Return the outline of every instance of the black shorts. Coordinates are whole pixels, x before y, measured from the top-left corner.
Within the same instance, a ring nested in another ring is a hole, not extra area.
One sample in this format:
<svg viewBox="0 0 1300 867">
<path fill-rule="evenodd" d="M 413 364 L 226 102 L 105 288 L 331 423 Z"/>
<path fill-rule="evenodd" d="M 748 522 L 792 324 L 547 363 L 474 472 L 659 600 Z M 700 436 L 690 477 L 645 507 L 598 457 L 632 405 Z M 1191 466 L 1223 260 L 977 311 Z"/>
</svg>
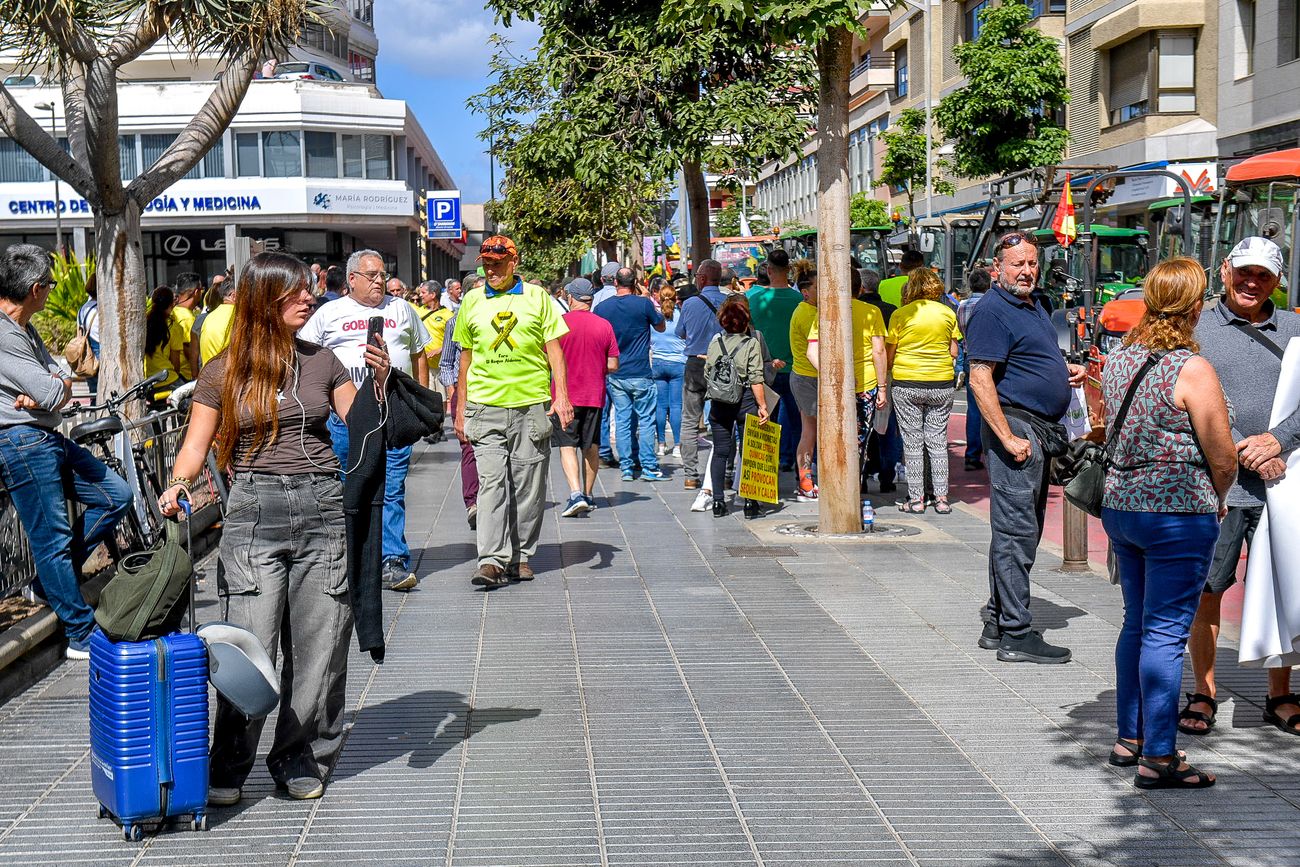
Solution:
<svg viewBox="0 0 1300 867">
<path fill-rule="evenodd" d="M 1249 548 L 1262 515 L 1263 506 L 1253 507 L 1229 507 L 1227 515 L 1220 526 L 1220 531 L 1204 590 L 1207 593 L 1223 593 L 1237 581 L 1237 571 L 1244 543 Z"/>
<path fill-rule="evenodd" d="M 602 407 L 574 406 L 574 418 L 567 427 L 561 427 L 557 415 L 551 415 L 553 432 L 551 441 L 552 447 L 566 447 L 582 449 L 600 445 L 600 426 L 602 415 Z"/>
</svg>

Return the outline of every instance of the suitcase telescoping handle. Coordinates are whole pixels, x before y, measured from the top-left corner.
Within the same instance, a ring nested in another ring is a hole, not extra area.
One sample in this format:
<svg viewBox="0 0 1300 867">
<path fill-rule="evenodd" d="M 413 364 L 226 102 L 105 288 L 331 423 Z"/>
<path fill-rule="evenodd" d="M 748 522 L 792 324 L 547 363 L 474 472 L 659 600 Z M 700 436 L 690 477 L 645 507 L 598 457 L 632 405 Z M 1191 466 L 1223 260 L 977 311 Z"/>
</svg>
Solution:
<svg viewBox="0 0 1300 867">
<path fill-rule="evenodd" d="M 183 490 L 178 496 L 177 501 L 178 505 L 184 512 L 186 517 L 184 522 L 186 539 L 186 551 L 193 563 L 192 529 L 191 520 L 193 511 L 191 502 Z M 197 575 L 193 567 L 188 581 L 189 611 L 189 632 L 194 635 L 196 628 L 195 614 L 196 600 L 196 592 L 195 583 Z"/>
</svg>

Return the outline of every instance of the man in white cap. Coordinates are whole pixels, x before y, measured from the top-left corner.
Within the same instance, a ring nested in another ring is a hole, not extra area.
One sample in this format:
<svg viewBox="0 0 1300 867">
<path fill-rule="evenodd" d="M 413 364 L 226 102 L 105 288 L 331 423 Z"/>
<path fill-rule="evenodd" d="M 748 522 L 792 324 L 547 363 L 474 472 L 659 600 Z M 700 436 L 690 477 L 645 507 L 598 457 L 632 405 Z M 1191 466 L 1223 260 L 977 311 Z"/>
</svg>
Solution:
<svg viewBox="0 0 1300 867">
<path fill-rule="evenodd" d="M 1227 498 L 1228 507 L 1188 645 L 1196 686 L 1178 720 L 1180 731 L 1202 735 L 1214 726 L 1216 710 L 1215 657 L 1223 593 L 1235 583 L 1243 545 L 1250 544 L 1263 512 L 1265 482 L 1283 474 L 1287 455 L 1300 444 L 1300 410 L 1270 428 L 1271 409 L 1281 370 L 1282 355 L 1290 339 L 1300 336 L 1300 315 L 1276 308 L 1270 297 L 1279 286 L 1284 267 L 1281 250 L 1272 240 L 1250 236 L 1236 245 L 1222 265 L 1220 274 L 1226 291 L 1217 306 L 1206 307 L 1194 333 L 1202 355 L 1212 364 L 1235 411 L 1233 434 L 1239 453 L 1239 475 Z M 1266 719 L 1296 735 L 1300 701 L 1290 690 L 1290 668 L 1270 669 Z"/>
</svg>

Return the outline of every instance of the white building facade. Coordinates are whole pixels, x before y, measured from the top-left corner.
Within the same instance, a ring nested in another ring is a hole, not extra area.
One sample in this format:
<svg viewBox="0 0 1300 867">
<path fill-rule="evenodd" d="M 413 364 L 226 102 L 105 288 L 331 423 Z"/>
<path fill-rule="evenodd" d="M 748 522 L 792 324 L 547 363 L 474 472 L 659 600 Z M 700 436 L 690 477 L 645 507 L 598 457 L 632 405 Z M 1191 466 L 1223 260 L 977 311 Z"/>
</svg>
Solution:
<svg viewBox="0 0 1300 867">
<path fill-rule="evenodd" d="M 239 235 L 260 241 L 265 249 L 285 249 L 312 261 L 341 262 L 354 250 L 369 247 L 384 253 L 390 271 L 408 281 L 459 276 L 463 244 L 422 238 L 422 193 L 456 187 L 439 156 L 405 101 L 384 99 L 373 83 L 378 44 L 371 26 L 372 0 L 340 0 L 327 24 L 311 26 L 279 68 L 305 62 L 309 78 L 255 80 L 230 128 L 192 171 L 148 205 L 142 217 L 146 265 L 151 285 L 167 282 L 180 272 L 196 271 L 208 277 L 225 269 L 227 239 Z M 119 88 L 120 148 L 123 180 L 132 179 L 159 156 L 206 101 L 220 69 L 214 58 L 194 60 L 159 46 L 123 69 Z M 0 137 L 0 246 L 23 241 L 55 247 L 55 183 L 47 171 L 11 140 Z M 37 78 L 9 83 L 10 94 L 43 126 L 63 136 L 61 93 Z M 59 214 L 66 245 L 82 255 L 93 250 L 93 217 L 87 204 L 65 184 L 60 184 Z"/>
</svg>

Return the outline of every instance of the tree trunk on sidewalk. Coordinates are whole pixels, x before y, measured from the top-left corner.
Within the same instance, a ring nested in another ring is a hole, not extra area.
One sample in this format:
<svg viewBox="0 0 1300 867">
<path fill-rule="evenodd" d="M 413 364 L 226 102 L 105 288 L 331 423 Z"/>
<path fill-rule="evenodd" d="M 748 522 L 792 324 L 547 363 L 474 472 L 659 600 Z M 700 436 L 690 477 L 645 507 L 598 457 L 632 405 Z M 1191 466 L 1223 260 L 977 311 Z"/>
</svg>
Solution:
<svg viewBox="0 0 1300 867">
<path fill-rule="evenodd" d="M 849 73 L 852 36 L 845 27 L 830 30 L 818 48 L 819 86 L 819 145 L 817 153 L 819 204 L 818 222 L 819 392 L 818 428 L 819 530 L 824 533 L 854 533 L 862 531 L 860 503 L 851 310 L 848 142 Z"/>
<path fill-rule="evenodd" d="M 696 267 L 704 260 L 710 258 L 712 250 L 709 211 L 709 194 L 702 166 L 697 161 L 684 161 L 682 166 L 688 202 L 690 229 L 689 247 L 691 259 Z"/>
<path fill-rule="evenodd" d="M 123 211 L 116 214 L 97 213 L 96 218 L 96 266 L 102 342 L 100 356 L 99 387 L 101 399 L 113 392 L 122 392 L 144 378 L 143 349 L 145 341 L 145 302 L 148 292 L 141 238 L 140 207 L 128 197 Z"/>
</svg>

